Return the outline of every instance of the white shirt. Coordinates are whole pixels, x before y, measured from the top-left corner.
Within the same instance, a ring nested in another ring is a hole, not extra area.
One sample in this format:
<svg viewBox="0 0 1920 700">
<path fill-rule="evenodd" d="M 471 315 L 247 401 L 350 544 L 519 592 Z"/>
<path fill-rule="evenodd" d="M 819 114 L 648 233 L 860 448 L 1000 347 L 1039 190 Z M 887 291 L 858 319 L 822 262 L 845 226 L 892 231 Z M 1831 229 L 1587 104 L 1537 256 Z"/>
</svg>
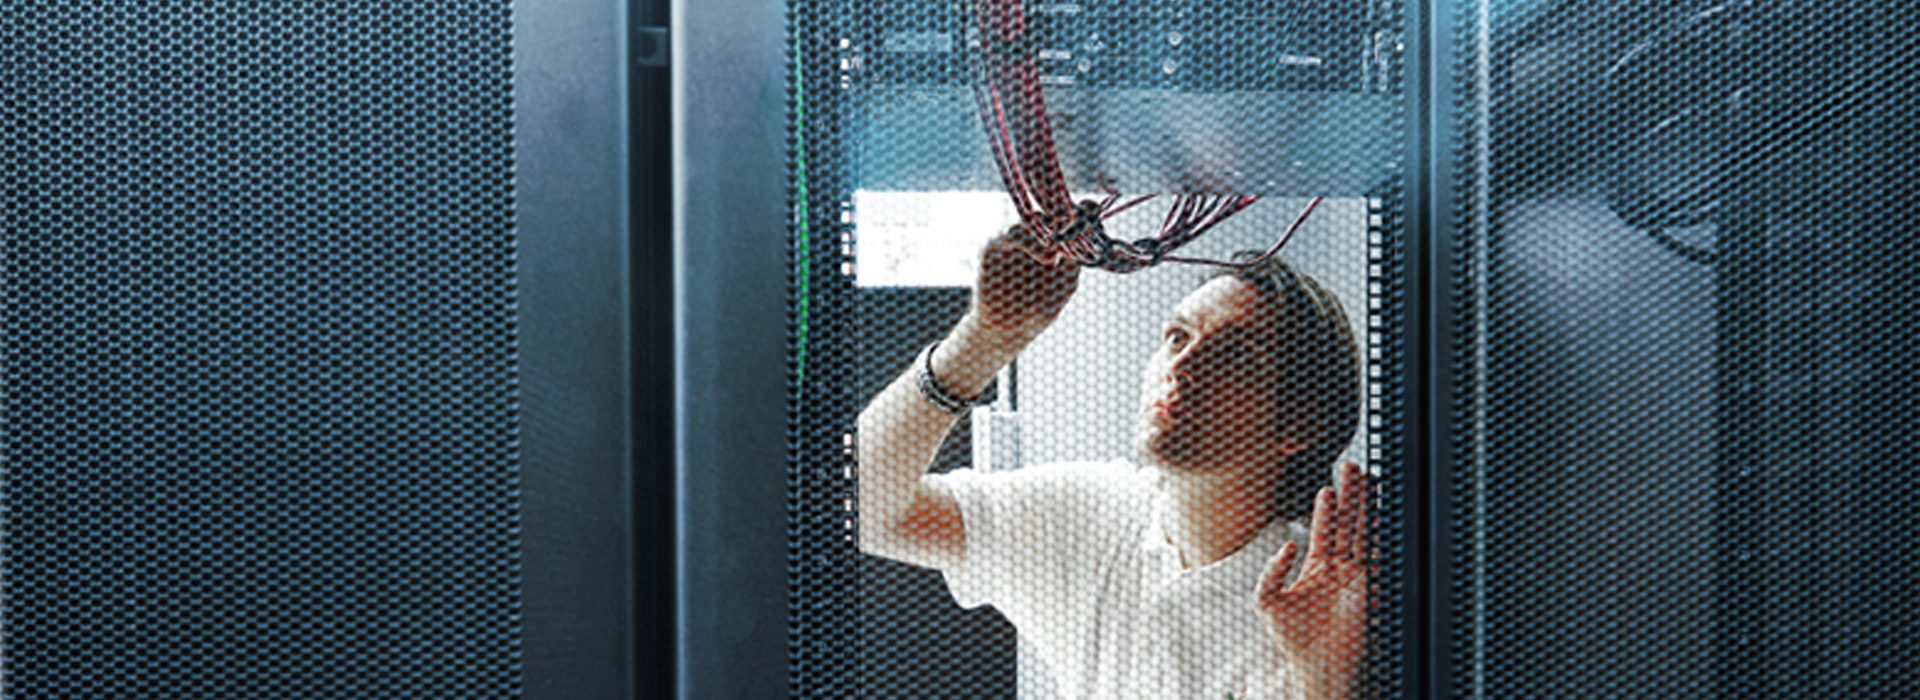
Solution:
<svg viewBox="0 0 1920 700">
<path fill-rule="evenodd" d="M 952 490 L 965 526 L 966 552 L 962 562 L 944 573 L 953 598 L 965 609 L 991 603 L 1011 622 L 1053 672 L 1061 696 L 1068 699 L 1191 698 L 1210 700 L 1283 697 L 1289 675 L 1255 609 L 1254 593 L 1265 564 L 1289 538 L 1306 546 L 1309 530 L 1299 522 L 1277 520 L 1229 557 L 1200 568 L 1185 569 L 1164 528 L 1171 507 L 1155 486 L 1155 474 L 1124 461 L 1051 465 L 989 474 L 968 469 L 934 476 Z"/>
</svg>

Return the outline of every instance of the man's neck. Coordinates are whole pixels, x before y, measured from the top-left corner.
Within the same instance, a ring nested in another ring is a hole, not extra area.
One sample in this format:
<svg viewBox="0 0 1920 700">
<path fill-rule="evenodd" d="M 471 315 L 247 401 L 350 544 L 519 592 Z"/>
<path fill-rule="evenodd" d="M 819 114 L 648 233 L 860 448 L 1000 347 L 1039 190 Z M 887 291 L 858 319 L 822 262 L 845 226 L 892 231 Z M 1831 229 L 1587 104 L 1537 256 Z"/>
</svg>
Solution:
<svg viewBox="0 0 1920 700">
<path fill-rule="evenodd" d="M 1161 496 L 1168 500 L 1167 519 L 1163 524 L 1169 541 L 1180 554 L 1184 568 L 1203 567 L 1226 558 L 1256 538 L 1278 515 L 1278 482 L 1271 478 L 1255 478 L 1240 470 L 1200 472 L 1158 467 L 1157 485 Z"/>
</svg>

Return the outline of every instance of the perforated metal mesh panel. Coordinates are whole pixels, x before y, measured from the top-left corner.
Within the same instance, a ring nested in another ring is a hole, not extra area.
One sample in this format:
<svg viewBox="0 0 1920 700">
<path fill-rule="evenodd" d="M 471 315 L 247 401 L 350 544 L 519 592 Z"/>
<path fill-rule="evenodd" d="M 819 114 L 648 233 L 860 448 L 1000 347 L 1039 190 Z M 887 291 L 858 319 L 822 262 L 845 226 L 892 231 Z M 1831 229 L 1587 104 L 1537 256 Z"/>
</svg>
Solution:
<svg viewBox="0 0 1920 700">
<path fill-rule="evenodd" d="M 800 697 L 1265 697 L 1292 670 L 1253 604 L 1263 568 L 1288 538 L 1303 539 L 1316 486 L 1329 484 L 1340 459 L 1366 465 L 1373 545 L 1348 551 L 1355 571 L 1368 556 L 1385 570 L 1370 581 L 1378 611 L 1350 646 L 1373 693 L 1396 697 L 1403 633 L 1392 624 L 1405 603 L 1405 533 L 1380 526 L 1405 514 L 1409 463 L 1403 440 L 1408 303 L 1404 140 L 1411 109 L 1404 51 L 1410 16 L 1400 2 L 1188 0 L 1025 3 L 1036 60 L 1067 180 L 1077 197 L 1201 190 L 1261 195 L 1263 200 L 1191 243 L 1185 254 L 1218 259 L 1270 246 L 1312 196 L 1328 197 L 1281 253 L 1294 274 L 1211 281 L 1210 268 L 1169 264 L 1126 275 L 1083 269 L 1070 303 L 1031 344 L 998 339 L 960 349 L 984 245 L 1017 221 L 977 111 L 973 3 L 790 1 L 791 245 L 790 579 L 793 688 Z M 1208 570 L 1167 573 L 1151 567 L 1180 559 L 1155 517 L 1155 473 L 1239 473 L 1204 532 L 1221 534 L 1235 517 L 1256 524 Z M 923 349 L 945 337 L 935 379 L 994 383 L 999 399 L 957 420 L 944 419 L 916 387 Z M 908 517 L 902 499 L 923 468 L 957 499 L 944 520 Z M 1116 239 L 1152 237 L 1170 196 L 1113 217 L 1106 225 Z M 1162 323 L 1172 310 L 1219 311 L 1224 303 L 1247 315 L 1181 329 L 1196 342 L 1192 354 Z M 967 565 L 897 543 L 937 532 L 968 542 Z M 1009 285 L 1012 316 L 1044 303 L 1041 288 Z M 1278 455 L 1311 445 L 1319 451 L 1289 462 Z M 1031 517 L 992 520 L 996 508 Z M 1288 444 L 1282 428 L 1311 433 Z"/>
<path fill-rule="evenodd" d="M 521 659 L 512 55 L 510 2 L 7 2 L 0 10 L 5 45 L 0 320 L 0 456 L 4 533 L 0 654 L 5 697 L 518 697 Z"/>
<path fill-rule="evenodd" d="M 1913 169 L 1916 44 L 1911 4 L 1864 0 L 1806 3 L 1611 1 L 1449 3 L 1443 112 L 1453 236 L 1447 240 L 1453 343 L 1443 369 L 1457 389 L 1449 418 L 1452 581 L 1451 649 L 1444 650 L 1457 697 L 1897 697 L 1917 692 L 1914 589 L 1920 562 L 1913 551 L 1914 303 Z"/>
</svg>

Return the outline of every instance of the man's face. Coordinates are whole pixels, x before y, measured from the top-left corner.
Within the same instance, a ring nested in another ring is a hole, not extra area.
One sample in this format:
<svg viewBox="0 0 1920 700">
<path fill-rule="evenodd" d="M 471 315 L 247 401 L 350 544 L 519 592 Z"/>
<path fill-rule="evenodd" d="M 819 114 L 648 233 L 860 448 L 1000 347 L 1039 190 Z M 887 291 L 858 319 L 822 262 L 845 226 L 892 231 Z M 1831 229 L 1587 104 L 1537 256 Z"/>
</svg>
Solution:
<svg viewBox="0 0 1920 700">
<path fill-rule="evenodd" d="M 1210 281 L 1182 300 L 1162 327 L 1159 346 L 1146 368 L 1136 434 L 1136 445 L 1147 459 L 1169 469 L 1204 470 L 1266 467 L 1284 451 L 1297 451 L 1283 446 L 1276 423 L 1280 412 L 1275 402 L 1277 374 L 1274 357 L 1280 314 L 1248 283 L 1228 276 Z"/>
</svg>

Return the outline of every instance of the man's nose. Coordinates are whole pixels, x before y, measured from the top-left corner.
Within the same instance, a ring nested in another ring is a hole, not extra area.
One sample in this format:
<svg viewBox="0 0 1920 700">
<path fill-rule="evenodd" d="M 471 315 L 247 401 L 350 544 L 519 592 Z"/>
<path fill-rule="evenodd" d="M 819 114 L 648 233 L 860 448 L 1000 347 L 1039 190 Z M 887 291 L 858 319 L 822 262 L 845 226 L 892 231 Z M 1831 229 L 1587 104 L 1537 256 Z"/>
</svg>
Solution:
<svg viewBox="0 0 1920 700">
<path fill-rule="evenodd" d="M 1203 388 L 1200 384 L 1210 384 L 1229 370 L 1226 364 L 1234 361 L 1225 347 L 1213 342 L 1197 342 L 1189 345 L 1173 358 L 1169 367 L 1169 378 L 1178 378 L 1184 389 L 1191 390 Z"/>
<path fill-rule="evenodd" d="M 1189 346 L 1174 356 L 1168 364 L 1165 378 L 1169 382 L 1183 389 L 1191 389 L 1195 379 L 1193 368 L 1195 354 L 1193 347 Z"/>
<path fill-rule="evenodd" d="M 1192 374 L 1189 372 L 1176 366 L 1170 366 L 1164 377 L 1165 383 L 1172 385 L 1177 388 L 1190 388 L 1192 384 Z"/>
</svg>

